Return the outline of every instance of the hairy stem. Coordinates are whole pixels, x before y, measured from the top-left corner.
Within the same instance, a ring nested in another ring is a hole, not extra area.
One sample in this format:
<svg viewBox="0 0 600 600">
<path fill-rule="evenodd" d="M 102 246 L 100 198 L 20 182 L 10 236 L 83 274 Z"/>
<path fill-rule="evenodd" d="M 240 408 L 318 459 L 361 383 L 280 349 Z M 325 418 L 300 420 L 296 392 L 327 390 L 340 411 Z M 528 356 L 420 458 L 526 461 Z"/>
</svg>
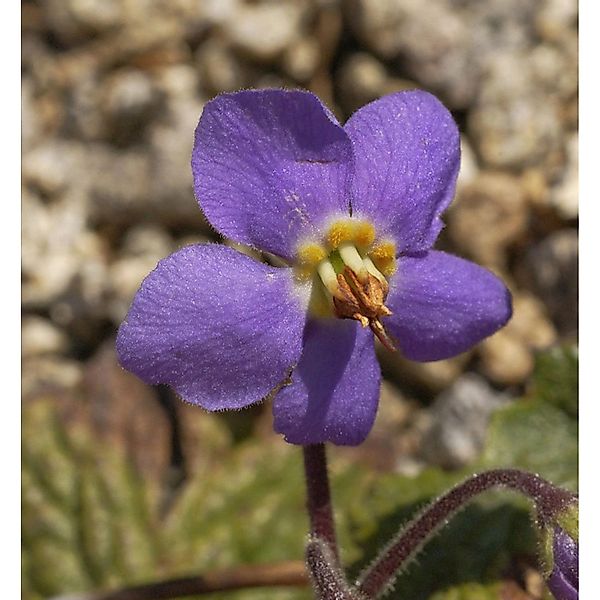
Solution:
<svg viewBox="0 0 600 600">
<path fill-rule="evenodd" d="M 327 466 L 325 448 L 324 444 L 303 446 L 306 484 L 307 490 L 307 505 L 310 522 L 311 535 L 324 541 L 328 544 L 334 557 L 337 561 L 339 557 L 337 545 Z"/>
<path fill-rule="evenodd" d="M 400 568 L 447 522 L 450 517 L 476 496 L 492 487 L 505 487 L 521 493 L 532 499 L 536 507 L 538 520 L 541 525 L 547 523 L 556 515 L 576 499 L 574 494 L 556 487 L 547 481 L 533 474 L 513 469 L 498 469 L 477 474 L 457 486 L 435 501 L 407 525 L 364 573 L 359 580 L 358 588 L 366 597 L 377 598 L 387 590 L 397 575 Z"/>
</svg>

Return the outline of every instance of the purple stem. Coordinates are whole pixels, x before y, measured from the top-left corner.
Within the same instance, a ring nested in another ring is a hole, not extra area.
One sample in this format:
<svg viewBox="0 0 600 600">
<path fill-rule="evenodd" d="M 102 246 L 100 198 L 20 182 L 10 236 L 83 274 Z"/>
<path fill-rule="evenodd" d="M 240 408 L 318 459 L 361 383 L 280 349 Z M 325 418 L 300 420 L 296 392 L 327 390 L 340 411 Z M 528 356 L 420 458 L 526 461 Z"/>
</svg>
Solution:
<svg viewBox="0 0 600 600">
<path fill-rule="evenodd" d="M 325 444 L 303 446 L 306 484 L 307 490 L 307 505 L 310 521 L 311 535 L 324 541 L 329 545 L 333 555 L 337 561 L 339 557 L 336 538 L 326 458 Z"/>
<path fill-rule="evenodd" d="M 547 524 L 562 510 L 575 500 L 576 496 L 572 493 L 554 486 L 547 481 L 533 474 L 513 469 L 498 469 L 477 474 L 452 489 L 429 506 L 400 533 L 398 539 L 383 552 L 360 578 L 358 590 L 368 598 L 376 598 L 387 589 L 404 563 L 415 554 L 424 543 L 456 512 L 477 495 L 493 487 L 505 487 L 523 493 L 534 501 L 537 511 L 538 522 L 542 526 Z"/>
</svg>

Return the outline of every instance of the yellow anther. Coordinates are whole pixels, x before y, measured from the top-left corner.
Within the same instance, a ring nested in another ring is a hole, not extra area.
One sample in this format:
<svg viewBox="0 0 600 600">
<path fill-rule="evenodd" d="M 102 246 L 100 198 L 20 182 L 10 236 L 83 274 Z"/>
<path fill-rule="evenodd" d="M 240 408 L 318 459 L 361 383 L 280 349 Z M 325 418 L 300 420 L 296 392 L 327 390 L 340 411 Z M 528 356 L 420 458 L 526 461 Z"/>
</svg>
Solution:
<svg viewBox="0 0 600 600">
<path fill-rule="evenodd" d="M 376 235 L 375 229 L 373 225 L 367 221 L 356 221 L 354 225 L 354 231 L 353 240 L 357 246 L 368 247 L 374 242 Z"/>
<path fill-rule="evenodd" d="M 378 271 L 387 278 L 394 274 L 396 267 L 396 262 L 395 255 L 396 251 L 395 244 L 390 241 L 384 241 L 376 246 L 369 254 L 369 256 L 372 260 Z"/>
<path fill-rule="evenodd" d="M 375 265 L 382 275 L 383 274 L 387 278 L 391 277 L 395 273 L 396 269 L 396 262 L 394 258 L 387 260 L 374 260 Z"/>
<path fill-rule="evenodd" d="M 297 253 L 298 262 L 306 266 L 316 266 L 327 257 L 327 252 L 322 246 L 316 243 L 310 242 L 300 246 Z"/>
<path fill-rule="evenodd" d="M 330 248 L 335 249 L 339 247 L 343 243 L 352 241 L 354 233 L 354 226 L 351 220 L 342 220 L 333 222 L 327 231 L 326 240 Z"/>
<path fill-rule="evenodd" d="M 386 260 L 395 259 L 396 248 L 394 242 L 388 241 L 384 241 L 376 246 L 369 252 L 369 256 L 375 261 L 380 260 Z"/>
</svg>

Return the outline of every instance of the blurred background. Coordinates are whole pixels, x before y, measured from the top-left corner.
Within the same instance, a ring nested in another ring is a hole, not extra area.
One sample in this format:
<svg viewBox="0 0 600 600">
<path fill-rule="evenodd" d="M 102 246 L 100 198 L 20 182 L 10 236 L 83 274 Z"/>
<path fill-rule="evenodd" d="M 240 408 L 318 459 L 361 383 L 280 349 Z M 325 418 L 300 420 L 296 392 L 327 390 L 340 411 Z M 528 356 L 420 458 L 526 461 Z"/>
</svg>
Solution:
<svg viewBox="0 0 600 600">
<path fill-rule="evenodd" d="M 527 468 L 575 489 L 577 442 L 576 418 L 578 189 L 577 168 L 577 2 L 570 0 L 22 0 L 22 115 L 23 597 L 29 600 L 179 576 L 242 563 L 301 559 L 306 524 L 299 452 L 273 434 L 268 403 L 231 415 L 212 415 L 178 401 L 167 389 L 147 387 L 116 364 L 114 336 L 142 279 L 163 257 L 186 244 L 218 240 L 205 221 L 193 196 L 189 163 L 194 129 L 205 102 L 220 92 L 250 87 L 303 87 L 317 93 L 343 123 L 358 107 L 389 92 L 420 87 L 434 93 L 451 109 L 461 129 L 463 158 L 456 199 L 445 216 L 447 226 L 436 246 L 490 267 L 507 282 L 514 296 L 514 317 L 506 327 L 471 351 L 448 361 L 418 364 L 381 352 L 385 380 L 377 423 L 367 442 L 357 449 L 330 449 L 345 561 L 356 571 L 371 556 L 377 540 L 398 526 L 415 507 L 469 471 L 497 464 Z M 413 568 L 398 589 L 399 598 L 542 598 L 544 593 L 525 507 L 511 499 L 495 496 L 477 507 L 421 557 L 427 577 Z M 309 598 L 306 590 L 280 590 L 214 595 L 218 598 Z"/>
</svg>

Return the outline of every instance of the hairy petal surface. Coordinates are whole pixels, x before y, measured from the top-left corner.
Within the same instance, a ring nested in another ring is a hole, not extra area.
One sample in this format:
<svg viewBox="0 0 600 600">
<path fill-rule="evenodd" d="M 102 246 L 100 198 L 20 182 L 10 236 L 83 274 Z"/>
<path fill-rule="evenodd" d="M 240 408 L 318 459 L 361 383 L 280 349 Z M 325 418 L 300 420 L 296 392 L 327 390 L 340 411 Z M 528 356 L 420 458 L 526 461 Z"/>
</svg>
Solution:
<svg viewBox="0 0 600 600">
<path fill-rule="evenodd" d="M 394 314 L 384 319 L 384 326 L 396 341 L 406 358 L 419 361 L 431 361 L 447 358 L 465 351 L 503 326 L 513 313 L 510 293 L 501 280 L 489 271 L 469 261 L 438 251 L 431 251 L 418 257 L 399 257 L 397 265 L 397 271 L 390 282 L 390 291 L 386 304 Z"/>
<path fill-rule="evenodd" d="M 143 282 L 118 333 L 117 350 L 121 365 L 151 385 L 161 383 L 171 385 L 184 400 L 214 410 L 240 408 L 260 400 L 288 376 L 290 369 L 300 358 L 306 306 L 305 300 L 297 296 L 292 280 L 291 269 L 277 269 L 258 262 L 226 246 L 206 244 L 188 246 L 162 260 Z"/>
<path fill-rule="evenodd" d="M 348 214 L 353 159 L 351 143 L 343 129 L 315 95 L 304 91 L 266 90 L 251 90 L 220 95 L 206 105 L 196 130 L 192 159 L 195 193 L 200 205 L 211 224 L 224 235 L 232 239 L 290 259 L 294 253 L 296 241 L 304 235 L 309 235 L 327 215 Z"/>
<path fill-rule="evenodd" d="M 398 252 L 416 253 L 427 250 L 432 246 L 443 225 L 440 216 L 453 198 L 460 161 L 460 139 L 458 129 L 449 111 L 432 94 L 416 90 L 391 94 L 362 107 L 347 122 L 345 129 L 352 141 L 355 155 L 355 176 L 353 185 L 352 204 L 354 213 L 373 218 L 380 227 L 396 240 Z"/>
<path fill-rule="evenodd" d="M 329 441 L 339 445 L 358 445 L 365 439 L 373 424 L 378 406 L 380 383 L 380 371 L 374 349 L 373 336 L 370 330 L 361 328 L 356 321 L 330 319 L 326 320 L 310 320 L 307 324 L 304 335 L 304 347 L 301 359 L 292 376 L 292 383 L 281 390 L 275 399 L 273 409 L 275 430 L 285 436 L 286 441 L 296 444 L 314 444 Z"/>
</svg>

